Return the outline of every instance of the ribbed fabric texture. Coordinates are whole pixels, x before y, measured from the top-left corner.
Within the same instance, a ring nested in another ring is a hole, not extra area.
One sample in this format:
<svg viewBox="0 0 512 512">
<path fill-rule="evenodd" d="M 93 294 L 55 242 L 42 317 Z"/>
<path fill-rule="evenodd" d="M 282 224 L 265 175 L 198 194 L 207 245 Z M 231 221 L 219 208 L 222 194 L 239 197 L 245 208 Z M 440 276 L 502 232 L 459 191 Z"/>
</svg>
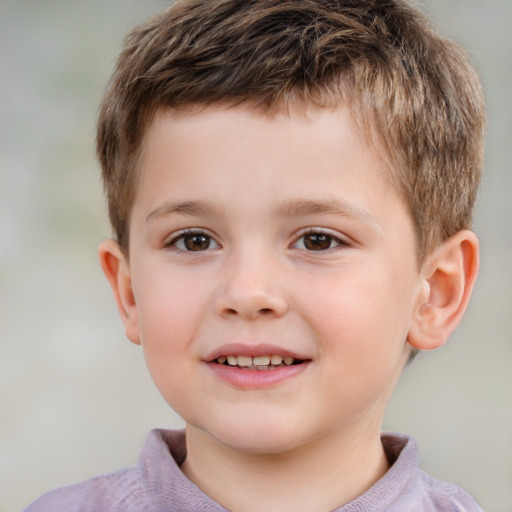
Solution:
<svg viewBox="0 0 512 512">
<path fill-rule="evenodd" d="M 207 496 L 182 473 L 179 466 L 186 457 L 185 431 L 165 430 L 152 430 L 148 437 L 137 464 L 114 473 L 96 477 L 85 482 L 48 492 L 23 511 L 26 512 L 225 512 L 224 508 Z M 483 512 L 474 500 L 464 491 L 456 486 L 433 479 L 418 468 L 419 458 L 416 442 L 411 438 L 396 434 L 383 434 L 382 441 L 388 460 L 393 464 L 384 477 L 358 498 L 332 512 Z"/>
</svg>

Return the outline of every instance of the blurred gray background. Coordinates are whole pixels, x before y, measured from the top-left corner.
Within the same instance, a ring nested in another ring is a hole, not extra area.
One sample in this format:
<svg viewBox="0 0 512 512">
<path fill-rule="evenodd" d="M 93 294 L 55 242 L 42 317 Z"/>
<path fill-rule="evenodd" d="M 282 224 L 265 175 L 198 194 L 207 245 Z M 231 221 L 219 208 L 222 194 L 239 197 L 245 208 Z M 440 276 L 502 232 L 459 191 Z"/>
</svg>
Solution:
<svg viewBox="0 0 512 512">
<path fill-rule="evenodd" d="M 149 378 L 139 349 L 126 341 L 109 290 L 97 263 L 96 246 L 109 232 L 105 217 L 100 180 L 93 148 L 96 111 L 125 32 L 169 3 L 162 0 L 0 0 L 0 512 L 16 512 L 47 490 L 132 464 L 150 428 L 181 426 L 181 421 L 159 396 Z M 440 31 L 467 46 L 482 76 L 488 101 L 489 125 L 486 173 L 477 209 L 475 229 L 482 242 L 482 270 L 468 314 L 446 347 L 436 352 L 423 354 L 406 370 L 386 417 L 385 429 L 413 434 L 419 441 L 423 467 L 432 474 L 467 488 L 488 512 L 512 511 L 512 202 L 512 179 L 510 151 L 512 146 L 512 0 L 425 0 L 423 4 Z"/>
</svg>

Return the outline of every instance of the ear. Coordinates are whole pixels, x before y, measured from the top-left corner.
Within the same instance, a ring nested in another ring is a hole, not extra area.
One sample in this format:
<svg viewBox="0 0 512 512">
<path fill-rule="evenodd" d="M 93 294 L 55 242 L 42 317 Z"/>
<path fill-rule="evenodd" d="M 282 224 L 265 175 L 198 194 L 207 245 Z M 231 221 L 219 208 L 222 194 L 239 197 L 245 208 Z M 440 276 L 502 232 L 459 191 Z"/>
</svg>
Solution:
<svg viewBox="0 0 512 512">
<path fill-rule="evenodd" d="M 138 319 L 136 302 L 133 290 L 130 269 L 128 261 L 118 244 L 113 240 L 103 240 L 100 245 L 98 251 L 99 258 L 102 269 L 112 289 L 119 313 L 125 329 L 126 334 L 129 340 L 136 344 L 140 344 L 140 338 L 138 326 Z"/>
<path fill-rule="evenodd" d="M 408 334 L 408 343 L 419 350 L 428 350 L 440 347 L 445 343 L 460 321 L 467 307 L 478 272 L 478 241 L 476 235 L 468 230 L 461 230 L 447 240 L 426 259 L 421 269 L 422 289 L 418 295 L 413 318 Z"/>
</svg>

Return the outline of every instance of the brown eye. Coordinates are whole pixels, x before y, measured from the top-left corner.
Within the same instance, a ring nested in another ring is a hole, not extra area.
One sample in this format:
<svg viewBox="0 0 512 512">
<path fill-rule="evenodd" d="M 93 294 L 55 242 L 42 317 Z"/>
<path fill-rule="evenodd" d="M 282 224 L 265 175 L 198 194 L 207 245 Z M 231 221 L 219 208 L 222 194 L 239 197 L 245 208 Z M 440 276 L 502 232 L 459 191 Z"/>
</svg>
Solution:
<svg viewBox="0 0 512 512">
<path fill-rule="evenodd" d="M 194 233 L 194 231 L 180 235 L 173 240 L 170 245 L 175 246 L 178 250 L 186 252 L 194 252 L 205 251 L 219 248 L 219 246 L 211 236 L 201 232 Z"/>
<path fill-rule="evenodd" d="M 321 234 L 310 234 L 305 236 L 304 237 L 304 246 L 309 250 L 325 250 L 331 248 L 332 239 L 329 235 Z"/>
<path fill-rule="evenodd" d="M 297 242 L 295 243 L 295 247 L 301 249 L 309 251 L 325 251 L 343 245 L 342 241 L 336 237 L 322 232 L 311 232 L 306 234 L 299 238 Z"/>
<path fill-rule="evenodd" d="M 208 249 L 210 245 L 210 238 L 204 235 L 188 235 L 184 237 L 184 244 L 186 248 L 190 251 L 200 251 Z"/>
</svg>

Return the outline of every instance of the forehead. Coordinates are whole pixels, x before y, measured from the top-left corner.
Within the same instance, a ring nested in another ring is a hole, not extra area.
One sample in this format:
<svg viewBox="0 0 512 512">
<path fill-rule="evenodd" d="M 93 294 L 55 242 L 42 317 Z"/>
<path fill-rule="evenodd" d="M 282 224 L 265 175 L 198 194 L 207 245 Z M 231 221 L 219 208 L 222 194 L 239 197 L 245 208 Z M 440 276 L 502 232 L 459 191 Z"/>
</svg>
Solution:
<svg viewBox="0 0 512 512">
<path fill-rule="evenodd" d="M 384 163 L 388 162 L 387 153 L 373 121 L 352 104 L 340 105 L 333 108 L 317 106 L 309 102 L 293 100 L 288 103 L 280 102 L 270 106 L 255 104 L 248 101 L 241 104 L 225 103 L 217 103 L 210 105 L 190 105 L 176 109 L 159 109 L 151 118 L 143 137 L 141 156 L 146 158 L 150 149 L 154 150 L 156 139 L 166 137 L 166 144 L 171 144 L 178 139 L 195 142 L 227 138 L 239 144 L 251 141 L 251 136 L 257 132 L 266 133 L 267 143 L 271 138 L 280 143 L 289 142 L 302 138 L 311 140 L 327 149 L 335 149 L 339 141 L 350 139 L 357 142 L 357 147 L 366 152 L 375 152 Z M 311 149 L 308 144 L 304 149 Z"/>
<path fill-rule="evenodd" d="M 396 178 L 394 170 L 397 166 L 395 160 L 394 149 L 389 141 L 385 141 L 384 136 L 378 128 L 373 108 L 361 104 L 361 98 L 347 91 L 343 97 L 339 97 L 337 101 L 331 98 L 327 100 L 308 101 L 292 96 L 287 101 L 279 100 L 271 104 L 258 103 L 252 99 L 242 99 L 239 103 L 228 100 L 207 105 L 197 104 L 184 105 L 176 108 L 159 107 L 150 117 L 150 121 L 143 134 L 141 148 L 146 148 L 148 138 L 157 126 L 172 120 L 179 126 L 207 124 L 208 118 L 217 124 L 225 119 L 225 124 L 235 126 L 247 120 L 258 121 L 260 125 L 275 126 L 287 124 L 296 128 L 296 132 L 306 133 L 319 119 L 330 120 L 332 125 L 339 124 L 350 128 L 353 137 L 365 146 L 365 150 L 375 150 L 384 164 L 388 167 L 388 174 L 391 184 L 395 184 Z M 329 137 L 324 131 L 319 138 L 324 139 L 326 144 L 336 142 L 337 130 L 332 132 L 333 137 Z M 340 133 L 340 138 L 345 135 Z"/>
<path fill-rule="evenodd" d="M 211 205 L 216 202 L 219 210 L 226 211 L 238 204 L 247 208 L 252 205 L 255 212 L 261 206 L 273 203 L 276 211 L 286 211 L 285 205 L 295 199 L 333 203 L 339 200 L 339 195 L 345 195 L 347 208 L 356 212 L 358 195 L 385 196 L 390 192 L 388 167 L 381 147 L 372 143 L 348 109 L 327 109 L 312 106 L 276 109 L 270 112 L 244 105 L 238 106 L 217 105 L 176 112 L 160 111 L 147 131 L 144 143 L 135 206 L 143 204 L 146 216 L 163 205 L 188 203 L 192 200 Z"/>
<path fill-rule="evenodd" d="M 311 167 L 331 161 L 331 167 L 336 168 L 336 160 L 346 160 L 354 156 L 358 158 L 372 157 L 381 160 L 380 150 L 355 120 L 351 111 L 345 108 L 329 109 L 309 105 L 291 106 L 280 105 L 269 110 L 247 105 L 234 106 L 221 104 L 206 107 L 195 106 L 179 111 L 160 110 L 146 131 L 143 143 L 141 170 L 143 175 L 152 169 L 156 160 L 164 154 L 173 161 L 187 167 L 199 165 L 204 174 L 216 173 L 220 178 L 225 173 L 214 165 L 218 162 L 235 164 L 235 159 L 239 164 L 256 172 L 258 166 L 296 163 L 298 168 L 304 166 L 297 163 L 306 160 Z M 279 179 L 277 171 L 274 178 Z M 208 162 L 201 162 L 208 158 Z"/>
</svg>

